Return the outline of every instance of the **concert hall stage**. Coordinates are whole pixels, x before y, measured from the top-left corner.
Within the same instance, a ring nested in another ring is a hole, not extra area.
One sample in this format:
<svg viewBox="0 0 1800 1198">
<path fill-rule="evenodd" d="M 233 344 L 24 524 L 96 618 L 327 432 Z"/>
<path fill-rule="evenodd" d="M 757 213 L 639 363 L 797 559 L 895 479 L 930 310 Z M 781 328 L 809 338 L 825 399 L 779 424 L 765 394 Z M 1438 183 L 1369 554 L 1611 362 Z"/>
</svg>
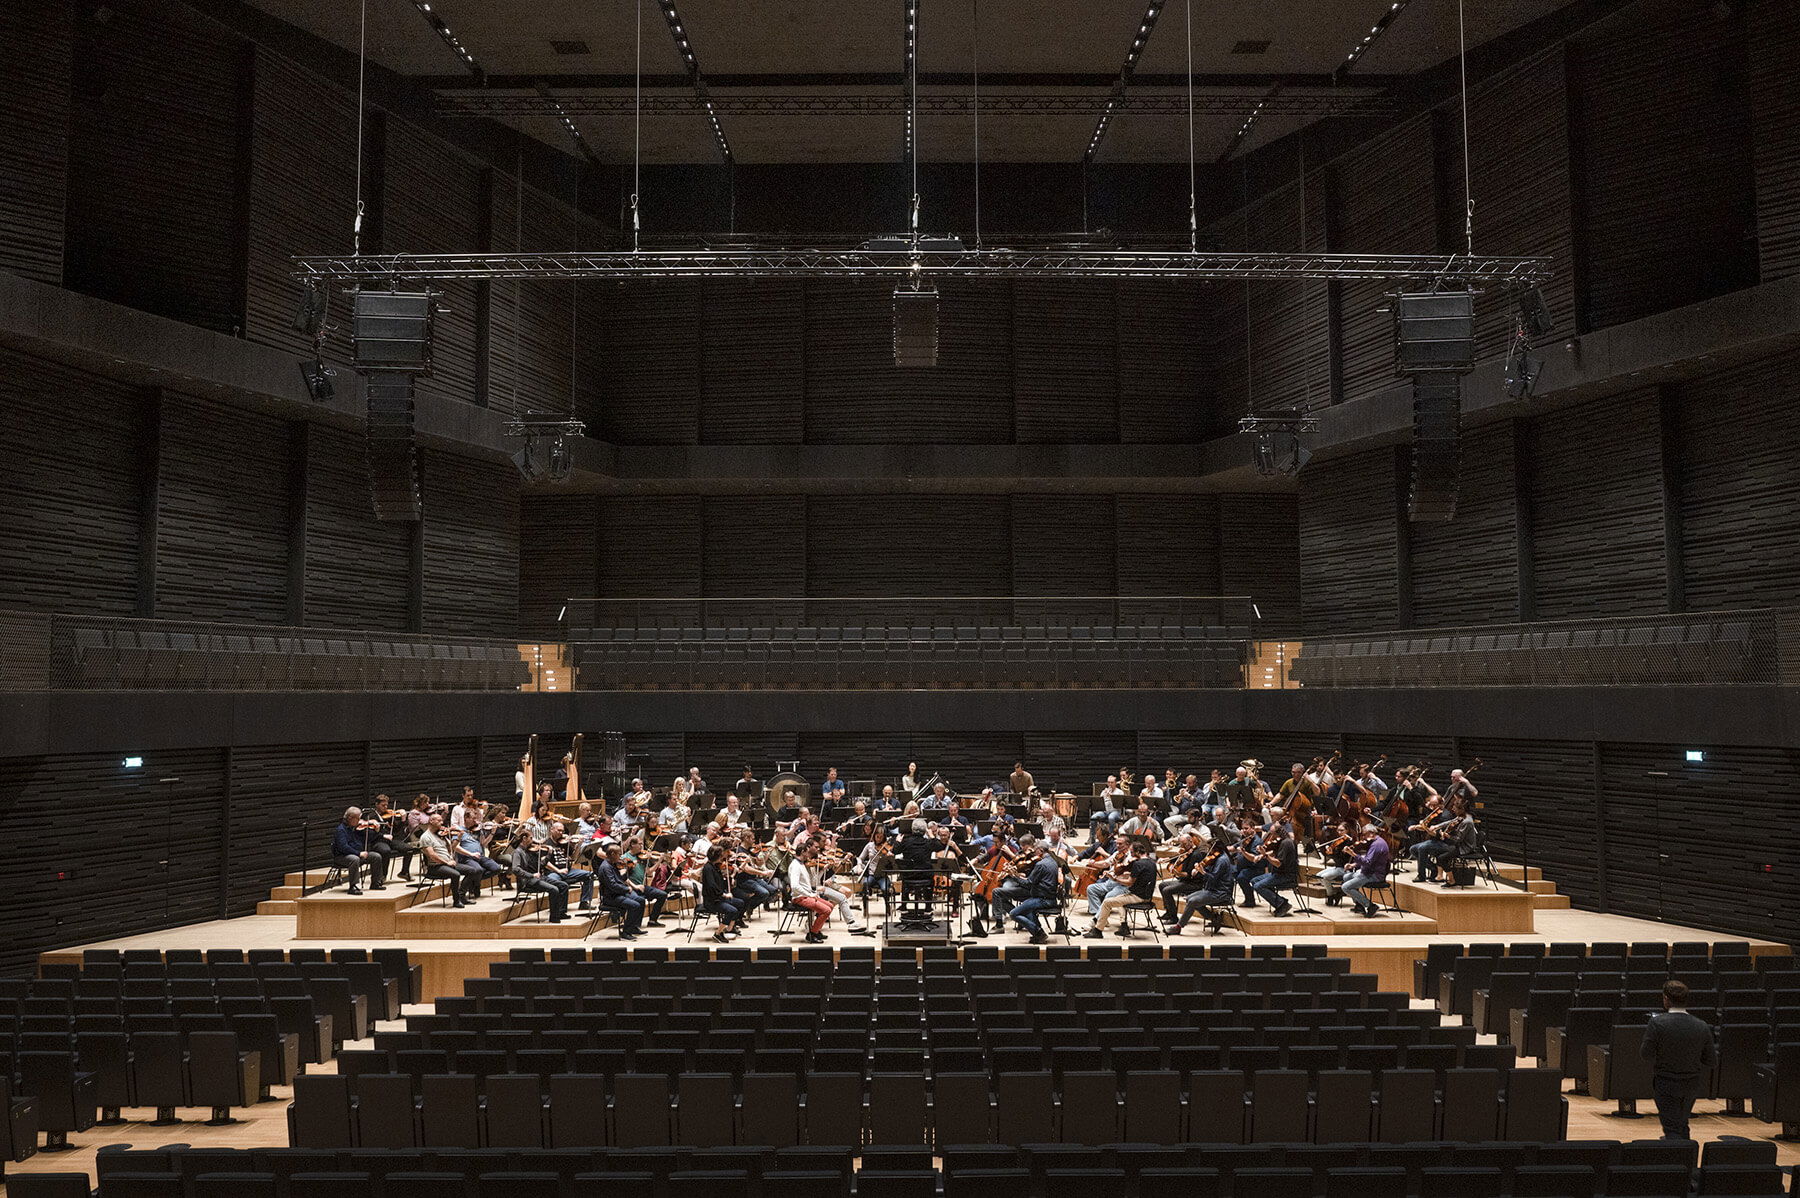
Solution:
<svg viewBox="0 0 1800 1198">
<path fill-rule="evenodd" d="M 505 959 L 513 947 L 553 948 L 621 945 L 616 932 L 603 927 L 584 941 L 585 919 L 557 925 L 516 920 L 502 925 L 508 901 L 490 894 L 465 911 L 445 911 L 484 924 L 470 935 L 413 935 L 401 920 L 400 935 L 347 932 L 336 936 L 298 936 L 295 915 L 260 915 L 197 924 L 51 951 L 40 958 L 50 962 L 77 962 L 85 948 L 235 949 L 307 947 L 369 947 L 372 942 L 407 949 L 412 962 L 422 967 L 423 998 L 462 994 L 464 978 L 487 975 L 489 962 Z M 1320 906 L 1329 920 L 1261 918 L 1248 938 L 1228 929 L 1217 938 L 1201 934 L 1199 923 L 1191 924 L 1182 936 L 1153 938 L 1143 931 L 1126 941 L 1111 933 L 1102 941 L 1052 937 L 1051 946 L 1182 945 L 1320 943 L 1329 955 L 1350 958 L 1353 972 L 1377 974 L 1382 989 L 1408 991 L 1412 983 L 1411 963 L 1432 943 L 1468 943 L 1472 933 L 1410 932 L 1407 919 L 1393 915 L 1366 921 Z M 1536 910 L 1534 931 L 1473 933 L 1483 941 L 1522 942 L 1743 941 L 1743 937 L 1564 907 Z M 663 927 L 647 929 L 635 948 L 716 948 L 704 929 L 690 941 L 686 934 L 687 919 L 671 916 Z M 775 938 L 776 915 L 762 914 L 733 946 L 744 948 L 800 945 L 798 932 Z M 828 946 L 883 948 L 879 937 L 849 935 L 834 918 L 826 933 Z M 961 942 L 965 945 L 1006 946 L 1026 944 L 1023 933 L 1009 932 Z M 1750 939 L 1752 955 L 1790 952 L 1786 944 Z M 1084 909 L 1070 917 L 1076 931 L 1086 925 Z"/>
</svg>

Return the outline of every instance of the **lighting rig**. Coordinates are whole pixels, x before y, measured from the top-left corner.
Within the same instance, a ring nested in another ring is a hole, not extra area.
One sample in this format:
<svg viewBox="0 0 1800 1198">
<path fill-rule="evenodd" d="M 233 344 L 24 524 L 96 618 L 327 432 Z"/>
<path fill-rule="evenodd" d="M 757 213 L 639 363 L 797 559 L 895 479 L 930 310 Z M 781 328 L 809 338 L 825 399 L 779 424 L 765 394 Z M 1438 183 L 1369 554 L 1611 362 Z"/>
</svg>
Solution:
<svg viewBox="0 0 1800 1198">
<path fill-rule="evenodd" d="M 1318 419 L 1297 408 L 1243 416 L 1239 421 L 1238 432 L 1254 436 L 1254 461 L 1258 473 L 1266 477 L 1297 475 L 1310 459 L 1312 453 L 1300 441 L 1301 436 L 1318 432 L 1320 427 Z"/>
<path fill-rule="evenodd" d="M 501 119 L 552 116 L 679 115 L 697 113 L 833 116 L 904 114 L 912 108 L 906 97 L 886 95 L 817 95 L 647 96 L 637 99 L 630 95 L 560 94 L 547 100 L 543 95 L 481 92 L 439 91 L 433 106 L 438 116 Z M 1125 112 L 1173 117 L 1189 112 L 1189 100 L 1180 94 L 1114 93 L 1103 95 L 1042 95 L 1011 93 L 972 95 L 938 94 L 917 96 L 919 116 L 967 116 L 973 113 L 1076 115 Z M 1204 115 L 1258 115 L 1304 117 L 1346 115 L 1395 115 L 1401 111 L 1394 97 L 1374 94 L 1320 94 L 1263 96 L 1215 93 L 1195 95 L 1192 110 Z"/>
<path fill-rule="evenodd" d="M 572 452 L 569 439 L 584 436 L 586 426 L 583 421 L 550 413 L 528 412 L 523 419 L 511 421 L 503 426 L 503 436 L 523 440 L 523 446 L 511 456 L 523 479 L 528 482 L 565 482 L 572 472 Z"/>
</svg>

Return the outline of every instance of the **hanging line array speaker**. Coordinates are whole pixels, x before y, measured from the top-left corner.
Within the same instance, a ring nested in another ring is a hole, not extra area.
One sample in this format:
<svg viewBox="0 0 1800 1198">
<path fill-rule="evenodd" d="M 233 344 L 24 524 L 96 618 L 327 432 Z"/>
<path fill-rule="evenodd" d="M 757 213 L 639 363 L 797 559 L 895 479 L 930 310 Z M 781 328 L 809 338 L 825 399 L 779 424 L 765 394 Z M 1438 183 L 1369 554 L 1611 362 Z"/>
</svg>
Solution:
<svg viewBox="0 0 1800 1198">
<path fill-rule="evenodd" d="M 421 519 L 421 483 L 414 424 L 414 374 L 405 370 L 365 372 L 367 408 L 366 440 L 373 512 L 378 521 L 415 522 Z"/>
<path fill-rule="evenodd" d="M 1413 522 L 1448 522 L 1454 517 L 1458 491 L 1461 377 L 1453 372 L 1420 373 L 1413 376 L 1413 437 L 1407 513 Z"/>
<path fill-rule="evenodd" d="M 929 367 L 937 364 L 939 295 L 935 288 L 914 289 L 898 288 L 893 294 L 894 330 L 894 358 L 896 366 Z"/>
<path fill-rule="evenodd" d="M 434 294 L 430 292 L 400 292 L 363 290 L 354 295 L 352 329 L 355 367 L 360 370 L 408 370 L 417 375 L 430 375 L 433 306 Z"/>
</svg>

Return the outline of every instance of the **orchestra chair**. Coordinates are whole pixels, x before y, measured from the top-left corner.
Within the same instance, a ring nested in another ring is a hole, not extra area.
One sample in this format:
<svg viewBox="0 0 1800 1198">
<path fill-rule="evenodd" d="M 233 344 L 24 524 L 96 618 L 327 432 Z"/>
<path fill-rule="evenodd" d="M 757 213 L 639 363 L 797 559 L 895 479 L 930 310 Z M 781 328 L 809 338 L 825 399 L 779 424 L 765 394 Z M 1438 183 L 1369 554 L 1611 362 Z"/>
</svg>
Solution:
<svg viewBox="0 0 1800 1198">
<path fill-rule="evenodd" d="M 737 1139 L 738 1143 L 771 1145 L 779 1150 L 800 1144 L 799 1096 L 797 1077 L 794 1073 L 751 1072 L 744 1073 L 741 1083 L 742 1100 Z"/>
<path fill-rule="evenodd" d="M 1375 1141 L 1387 1144 L 1404 1144 L 1430 1140 L 1436 1137 L 1438 1075 L 1435 1071 L 1405 1068 L 1381 1070 L 1376 1082 Z"/>
<path fill-rule="evenodd" d="M 921 1071 L 912 1073 L 873 1073 L 869 1079 L 867 1123 L 871 1129 L 878 1129 L 881 1140 L 892 1145 L 928 1145 L 931 1141 L 925 1074 Z"/>
<path fill-rule="evenodd" d="M 479 1143 L 479 1116 L 480 1100 L 477 1081 L 473 1076 L 439 1073 L 421 1075 L 416 1081 L 420 1096 L 418 1108 L 418 1144 L 430 1148 L 473 1148 Z M 602 1109 L 604 1097 L 602 1092 L 594 1109 Z M 556 1095 L 553 1078 L 552 1097 Z"/>
<path fill-rule="evenodd" d="M 809 1145 L 860 1145 L 863 1141 L 863 1074 L 858 1073 L 813 1073 L 807 1075 L 803 1114 L 805 1143 Z"/>
<path fill-rule="evenodd" d="M 1190 1072 L 1188 1080 L 1188 1134 L 1191 1139 L 1208 1143 L 1240 1145 L 1246 1143 L 1247 1105 L 1243 1071 L 1225 1069 Z"/>
<path fill-rule="evenodd" d="M 1163 940 L 1159 914 L 1160 907 L 1156 901 L 1139 899 L 1125 905 L 1121 912 L 1121 937 L 1130 938 L 1137 929 L 1148 930 L 1157 942 Z"/>
<path fill-rule="evenodd" d="M 670 1075 L 663 1073 L 625 1073 L 614 1077 L 612 1117 L 613 1145 L 623 1148 L 663 1148 L 672 1145 L 671 1128 L 672 1099 Z"/>
<path fill-rule="evenodd" d="M 127 1035 L 122 1031 L 90 1031 L 76 1030 L 75 1037 L 78 1069 L 95 1075 L 95 1097 L 101 1112 L 96 1126 L 111 1126 L 125 1122 L 120 1114 L 121 1108 L 138 1105 L 132 1086 L 131 1068 L 132 1058 Z"/>
<path fill-rule="evenodd" d="M 675 1114 L 677 1125 L 676 1143 L 698 1148 L 730 1147 L 736 1142 L 734 1077 L 728 1073 L 682 1073 L 678 1080 L 678 1098 Z"/>
<path fill-rule="evenodd" d="M 1317 1072 L 1314 1082 L 1315 1091 L 1313 1141 L 1319 1144 L 1368 1142 L 1374 1138 L 1375 1109 L 1375 1076 L 1371 1071 L 1361 1070 L 1327 1069 Z"/>
<path fill-rule="evenodd" d="M 1182 1119 L 1184 1111 L 1181 1095 L 1181 1075 L 1177 1070 L 1131 1070 L 1124 1073 L 1124 1141 L 1133 1144 L 1173 1145 L 1182 1141 Z"/>
<path fill-rule="evenodd" d="M 1014 1145 L 1055 1141 L 1055 1112 L 1052 1074 L 1047 1071 L 1013 1072 L 999 1072 L 995 1078 L 994 1130 L 998 1143 Z"/>
<path fill-rule="evenodd" d="M 381 1191 L 385 1198 L 443 1198 L 447 1195 L 461 1195 L 467 1182 L 460 1172 L 390 1171 L 381 1180 Z"/>
<path fill-rule="evenodd" d="M 1060 1113 L 1061 1143 L 1104 1144 L 1118 1142 L 1120 1138 L 1121 1108 L 1116 1075 L 1110 1070 L 1064 1072 L 1060 1080 L 1061 1098 Z"/>
<path fill-rule="evenodd" d="M 419 1143 L 412 1078 L 406 1074 L 372 1073 L 352 1078 L 351 1108 L 357 1146 L 366 1149 L 399 1149 L 417 1147 Z"/>
<path fill-rule="evenodd" d="M 1791 1141 L 1800 1137 L 1800 1042 L 1772 1045 L 1769 1061 L 1756 1066 L 1752 1073 L 1751 1090 L 1751 1107 L 1755 1117 L 1764 1122 L 1779 1124 L 1783 1127 L 1779 1139 Z"/>
<path fill-rule="evenodd" d="M 22 1051 L 13 1056 L 13 1068 L 18 1077 L 19 1096 L 34 1099 L 38 1127 L 45 1135 L 44 1152 L 65 1151 L 72 1147 L 66 1138 L 70 1132 L 84 1132 L 93 1126 L 96 1118 L 95 1081 L 93 1075 L 79 1070 L 73 1052 Z M 15 1153 L 14 1159 L 25 1159 Z"/>
<path fill-rule="evenodd" d="M 859 1198 L 936 1198 L 938 1177 L 935 1169 L 881 1170 L 863 1169 L 856 1176 L 856 1192 Z"/>
<path fill-rule="evenodd" d="M 948 1144 L 987 1145 L 993 1140 L 993 1106 L 990 1094 L 990 1078 L 986 1072 L 936 1072 L 933 1079 L 933 1120 L 935 1141 L 941 1150 Z"/>
</svg>

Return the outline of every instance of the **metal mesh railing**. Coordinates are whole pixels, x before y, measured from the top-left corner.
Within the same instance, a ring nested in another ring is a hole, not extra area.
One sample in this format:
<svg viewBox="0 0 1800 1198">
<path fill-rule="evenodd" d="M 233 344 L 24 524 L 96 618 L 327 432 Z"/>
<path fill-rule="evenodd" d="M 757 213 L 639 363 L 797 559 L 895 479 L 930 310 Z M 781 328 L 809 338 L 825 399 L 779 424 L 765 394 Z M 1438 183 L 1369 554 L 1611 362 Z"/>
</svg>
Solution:
<svg viewBox="0 0 1800 1198">
<path fill-rule="evenodd" d="M 0 612 L 0 688 L 11 690 L 201 690 L 452 691 L 515 690 L 531 682 L 531 672 L 518 644 L 504 641 L 259 625 Z"/>
<path fill-rule="evenodd" d="M 567 641 L 588 640 L 596 631 L 622 629 L 742 629 L 751 639 L 768 639 L 774 629 L 789 627 L 850 628 L 863 635 L 873 628 L 897 639 L 928 639 L 943 629 L 1040 629 L 1066 637 L 1083 628 L 1091 635 L 1138 635 L 1151 628 L 1155 637 L 1249 639 L 1260 617 L 1250 596 L 1126 596 L 870 596 L 664 599 L 658 598 L 571 598 L 561 613 Z"/>
<path fill-rule="evenodd" d="M 1447 687 L 1647 685 L 1775 685 L 1800 678 L 1795 669 L 1800 622 L 1791 613 L 1770 608 L 1636 617 L 1592 618 L 1424 630 L 1306 640 L 1290 670 L 1292 680 L 1302 686 L 1341 687 L 1443 686 Z"/>
</svg>

